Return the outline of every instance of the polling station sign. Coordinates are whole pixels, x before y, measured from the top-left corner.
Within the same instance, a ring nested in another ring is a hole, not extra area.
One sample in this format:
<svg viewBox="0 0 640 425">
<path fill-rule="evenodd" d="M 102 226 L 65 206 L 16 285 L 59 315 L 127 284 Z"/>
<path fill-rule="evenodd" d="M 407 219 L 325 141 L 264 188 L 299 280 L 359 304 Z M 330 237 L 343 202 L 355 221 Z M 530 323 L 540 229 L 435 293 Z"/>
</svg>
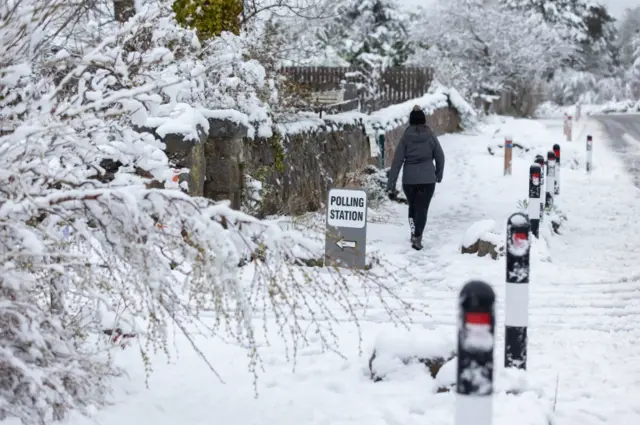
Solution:
<svg viewBox="0 0 640 425">
<path fill-rule="evenodd" d="M 325 243 L 325 265 L 364 269 L 366 264 L 366 247 L 367 213 L 368 204 L 366 191 L 359 189 L 336 189 L 329 190 L 328 198 Z"/>
</svg>

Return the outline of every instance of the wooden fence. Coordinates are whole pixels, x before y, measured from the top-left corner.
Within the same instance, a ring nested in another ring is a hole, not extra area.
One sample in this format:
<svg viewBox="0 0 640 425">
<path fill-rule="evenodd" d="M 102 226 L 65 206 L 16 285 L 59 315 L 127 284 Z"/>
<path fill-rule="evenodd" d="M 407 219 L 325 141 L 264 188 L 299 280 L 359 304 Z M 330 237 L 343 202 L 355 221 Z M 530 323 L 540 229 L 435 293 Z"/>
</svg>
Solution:
<svg viewBox="0 0 640 425">
<path fill-rule="evenodd" d="M 427 91 L 433 79 L 433 70 L 429 68 L 405 67 L 394 67 L 386 70 L 383 74 L 378 89 L 379 97 L 375 99 L 362 98 L 361 105 L 368 111 L 375 110 L 423 96 Z M 363 80 L 357 76 L 355 69 L 343 67 L 286 67 L 281 70 L 283 74 L 289 77 L 291 81 L 315 92 L 320 92 L 334 90 L 340 88 L 343 82 L 359 82 Z M 361 98 L 365 94 L 360 93 Z"/>
</svg>

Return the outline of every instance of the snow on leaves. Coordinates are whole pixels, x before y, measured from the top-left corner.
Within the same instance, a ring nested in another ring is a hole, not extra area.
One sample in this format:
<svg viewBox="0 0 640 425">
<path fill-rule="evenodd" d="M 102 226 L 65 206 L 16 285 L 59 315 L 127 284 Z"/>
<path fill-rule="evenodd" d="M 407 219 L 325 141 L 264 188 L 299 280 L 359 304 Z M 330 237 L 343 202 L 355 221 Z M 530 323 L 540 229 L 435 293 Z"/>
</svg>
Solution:
<svg viewBox="0 0 640 425">
<path fill-rule="evenodd" d="M 494 3 L 486 3 L 473 0 L 460 0 L 446 1 L 442 0 L 426 15 L 423 22 L 417 24 L 415 37 L 419 44 L 429 47 L 415 56 L 414 61 L 435 65 L 437 78 L 445 84 L 456 87 L 468 96 L 476 92 L 492 94 L 533 84 L 558 67 L 571 52 L 571 47 L 562 41 L 558 34 L 541 19 L 533 15 L 528 15 L 502 8 Z"/>
<path fill-rule="evenodd" d="M 244 58 L 244 38 L 227 34 L 202 45 L 193 33 L 174 24 L 166 4 L 149 2 L 124 25 L 91 21 L 91 15 L 78 15 L 83 28 L 96 28 L 96 32 L 81 39 L 57 35 L 75 33 L 62 18 L 78 12 L 73 3 L 50 0 L 43 1 L 21 0 L 0 7 L 0 135 L 0 408 L 0 420 L 12 416 L 27 424 L 51 423 L 73 410 L 86 412 L 107 402 L 109 379 L 120 372 L 102 353 L 114 347 L 103 332 L 112 328 L 136 336 L 145 363 L 150 349 L 168 352 L 167 328 L 169 324 L 187 334 L 203 308 L 219 314 L 211 332 L 226 332 L 255 358 L 252 297 L 259 297 L 269 306 L 270 287 L 257 276 L 257 288 L 247 288 L 238 265 L 259 255 L 262 269 L 284 271 L 295 262 L 292 251 L 308 244 L 301 236 L 231 210 L 226 204 L 190 197 L 178 190 L 148 189 L 152 179 L 162 185 L 174 176 L 161 142 L 150 134 L 135 130 L 150 123 L 159 124 L 193 113 L 183 132 L 197 131 L 215 107 L 233 109 L 257 129 L 270 128 L 268 106 L 261 101 L 268 85 L 262 66 Z M 299 305 L 307 287 L 288 294 L 289 300 Z M 281 327 L 293 326 L 288 315 Z M 285 334 L 301 339 L 295 330 Z M 287 281 L 278 281 L 283 293 Z M 282 308 L 273 300 L 273 309 Z"/>
<path fill-rule="evenodd" d="M 12 416 L 27 424 L 41 424 L 64 418 L 71 410 L 86 413 L 106 403 L 111 377 L 121 373 L 104 353 L 119 347 L 104 333 L 110 330 L 133 336 L 148 372 L 151 349 L 170 353 L 169 328 L 185 334 L 212 371 L 216 371 L 190 338 L 194 325 L 210 335 L 221 335 L 247 349 L 249 369 L 255 373 L 260 364 L 256 336 L 256 315 L 275 326 L 292 359 L 310 334 L 321 338 L 323 347 L 338 351 L 332 307 L 339 306 L 353 323 L 358 321 L 359 305 L 372 295 L 384 298 L 385 309 L 408 306 L 385 286 L 384 279 L 370 273 L 360 276 L 322 273 L 311 267 L 299 267 L 307 257 L 317 262 L 316 241 L 306 232 L 287 230 L 230 209 L 226 202 L 217 203 L 172 189 L 174 172 L 159 140 L 140 126 L 196 138 L 211 117 L 228 116 L 252 127 L 255 135 L 268 136 L 271 129 L 269 100 L 278 97 L 261 64 L 246 58 L 248 38 L 226 34 L 202 44 L 192 32 L 179 27 L 170 16 L 169 2 L 140 2 L 138 13 L 124 24 L 96 21 L 95 11 L 77 15 L 83 31 L 66 26 L 62 17 L 74 16 L 76 4 L 55 0 L 19 0 L 9 11 L 0 6 L 0 35 L 5 47 L 0 53 L 0 335 L 0 420 Z M 199 313 L 205 310 L 216 318 L 204 330 Z"/>
</svg>

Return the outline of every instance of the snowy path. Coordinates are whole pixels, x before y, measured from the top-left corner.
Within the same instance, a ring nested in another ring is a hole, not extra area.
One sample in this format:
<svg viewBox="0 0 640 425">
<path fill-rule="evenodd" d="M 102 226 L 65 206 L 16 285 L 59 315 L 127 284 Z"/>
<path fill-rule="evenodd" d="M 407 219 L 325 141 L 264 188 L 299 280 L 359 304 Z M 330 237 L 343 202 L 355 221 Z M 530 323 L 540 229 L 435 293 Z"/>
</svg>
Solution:
<svg viewBox="0 0 640 425">
<path fill-rule="evenodd" d="M 630 389 L 640 389 L 640 267 L 637 263 L 640 253 L 640 195 L 633 186 L 633 178 L 622 168 L 622 162 L 610 145 L 600 143 L 593 176 L 586 176 L 582 169 L 562 169 L 562 192 L 558 202 L 569 218 L 562 235 L 549 239 L 552 263 L 532 263 L 529 383 L 552 398 L 559 375 L 556 425 L 627 424 L 640 423 L 640 401 L 627 394 Z M 468 183 L 493 173 L 493 179 L 507 179 L 499 175 L 501 158 L 480 159 L 486 143 L 469 147 L 462 136 L 454 136 L 458 146 L 444 142 L 449 164 L 455 171 L 436 192 L 449 192 L 435 199 L 427 233 L 427 245 L 431 240 L 438 248 L 430 247 L 426 256 L 409 255 L 412 261 L 426 272 L 425 286 L 415 292 L 429 300 L 431 318 L 424 321 L 425 326 L 454 325 L 451 309 L 456 286 L 471 278 L 484 276 L 493 284 L 501 300 L 503 292 L 504 263 L 453 255 L 466 228 L 474 221 L 490 217 L 503 224 L 509 214 L 515 211 L 514 187 L 501 187 L 501 181 L 482 188 Z M 517 132 L 516 128 L 504 129 L 500 132 L 527 138 L 530 146 L 539 145 L 542 139 L 544 149 L 535 150 L 529 157 L 538 153 L 545 154 L 554 142 L 561 142 L 565 165 L 575 158 L 582 164 L 582 143 L 562 143 L 561 120 L 547 120 L 544 127 Z M 520 178 L 522 193 L 526 193 L 525 161 L 515 161 L 516 175 Z M 587 130 L 602 142 L 607 135 L 596 126 Z M 502 316 L 499 315 L 498 338 L 502 339 Z M 497 362 L 501 360 L 501 344 L 496 351 Z M 404 224 L 399 234 L 405 236 L 409 229 Z"/>
<path fill-rule="evenodd" d="M 616 154 L 616 141 L 607 140 L 608 135 L 597 123 L 591 122 L 579 132 L 575 147 L 581 150 L 587 132 L 600 142 L 598 151 L 594 153 L 594 172 L 592 176 L 572 175 L 575 186 L 563 198 L 563 206 L 570 218 L 565 234 L 554 253 L 554 258 L 568 268 L 539 290 L 538 301 L 545 317 L 533 316 L 532 325 L 541 328 L 557 327 L 563 330 L 544 335 L 545 341 L 539 347 L 558 347 L 547 352 L 548 361 L 540 362 L 542 367 L 561 364 L 566 366 L 560 370 L 560 382 L 557 424 L 635 424 L 640 422 L 640 402 L 633 394 L 640 386 L 640 284 L 638 260 L 640 253 L 640 223 L 637 217 L 640 212 L 640 193 L 634 186 L 635 177 L 627 174 L 623 163 L 629 159 Z M 532 359 L 532 367 L 539 363 Z"/>
<path fill-rule="evenodd" d="M 537 242 L 532 254 L 529 360 L 527 378 L 531 390 L 519 396 L 496 394 L 494 425 L 547 425 L 559 376 L 559 392 L 552 425 L 640 425 L 640 399 L 633 393 L 640 388 L 640 268 L 636 263 L 640 249 L 640 196 L 616 155 L 602 146 L 594 157 L 594 173 L 589 177 L 580 169 L 562 169 L 562 193 L 558 202 L 569 218 L 562 234 Z M 434 394 L 434 381 L 420 370 L 395 381 L 372 384 L 368 377 L 367 363 L 376 335 L 394 328 L 386 322 L 381 306 L 372 305 L 361 323 L 364 352 L 358 357 L 358 329 L 347 323 L 337 331 L 346 359 L 322 352 L 317 340 L 301 351 L 294 374 L 278 344 L 260 349 L 266 364 L 258 382 L 260 397 L 255 400 L 244 350 L 218 341 L 202 341 L 202 347 L 228 384 L 221 385 L 179 338 L 180 357 L 167 366 L 161 357 L 155 360 L 149 390 L 145 389 L 142 365 L 135 350 L 124 351 L 121 361 L 131 373 L 131 380 L 122 379 L 115 394 L 115 405 L 95 414 L 100 425 L 124 425 L 146 423 L 158 425 L 210 425 L 212 421 L 226 425 L 425 425 L 453 425 L 453 393 Z M 528 165 L 536 153 L 545 153 L 555 141 L 562 143 L 564 163 L 583 162 L 583 143 L 563 143 L 560 121 L 495 120 L 478 135 L 447 135 L 441 139 L 448 159 L 443 183 L 437 187 L 425 235 L 425 250 L 419 253 L 409 248 L 406 206 L 385 204 L 381 214 L 386 220 L 369 223 L 369 249 L 399 269 L 389 280 L 406 299 L 426 302 L 426 314 L 414 314 L 414 333 L 436 328 L 454 337 L 455 305 L 459 289 L 467 280 L 481 278 L 492 284 L 498 295 L 496 366 L 497 385 L 504 387 L 502 360 L 504 261 L 460 254 L 460 243 L 466 230 L 477 220 L 494 219 L 502 229 L 507 217 L 517 210 L 516 203 L 526 197 Z M 534 149 L 514 159 L 514 176 L 502 176 L 502 155 L 489 156 L 486 145 L 500 143 L 506 133 Z M 65 425 L 89 425 L 97 422 L 76 417 Z M 594 137 L 605 138 L 603 131 L 593 126 Z"/>
</svg>

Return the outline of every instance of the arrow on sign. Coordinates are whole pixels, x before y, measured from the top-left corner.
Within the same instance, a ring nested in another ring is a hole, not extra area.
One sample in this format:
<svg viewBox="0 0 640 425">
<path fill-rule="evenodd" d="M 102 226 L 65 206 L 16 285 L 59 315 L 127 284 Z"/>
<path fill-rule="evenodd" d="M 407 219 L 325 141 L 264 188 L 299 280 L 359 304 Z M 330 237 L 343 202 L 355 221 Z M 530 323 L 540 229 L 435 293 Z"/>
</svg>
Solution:
<svg viewBox="0 0 640 425">
<path fill-rule="evenodd" d="M 336 245 L 342 250 L 344 250 L 344 248 L 353 248 L 355 249 L 357 245 L 355 241 L 348 241 L 343 238 L 336 242 Z"/>
</svg>

